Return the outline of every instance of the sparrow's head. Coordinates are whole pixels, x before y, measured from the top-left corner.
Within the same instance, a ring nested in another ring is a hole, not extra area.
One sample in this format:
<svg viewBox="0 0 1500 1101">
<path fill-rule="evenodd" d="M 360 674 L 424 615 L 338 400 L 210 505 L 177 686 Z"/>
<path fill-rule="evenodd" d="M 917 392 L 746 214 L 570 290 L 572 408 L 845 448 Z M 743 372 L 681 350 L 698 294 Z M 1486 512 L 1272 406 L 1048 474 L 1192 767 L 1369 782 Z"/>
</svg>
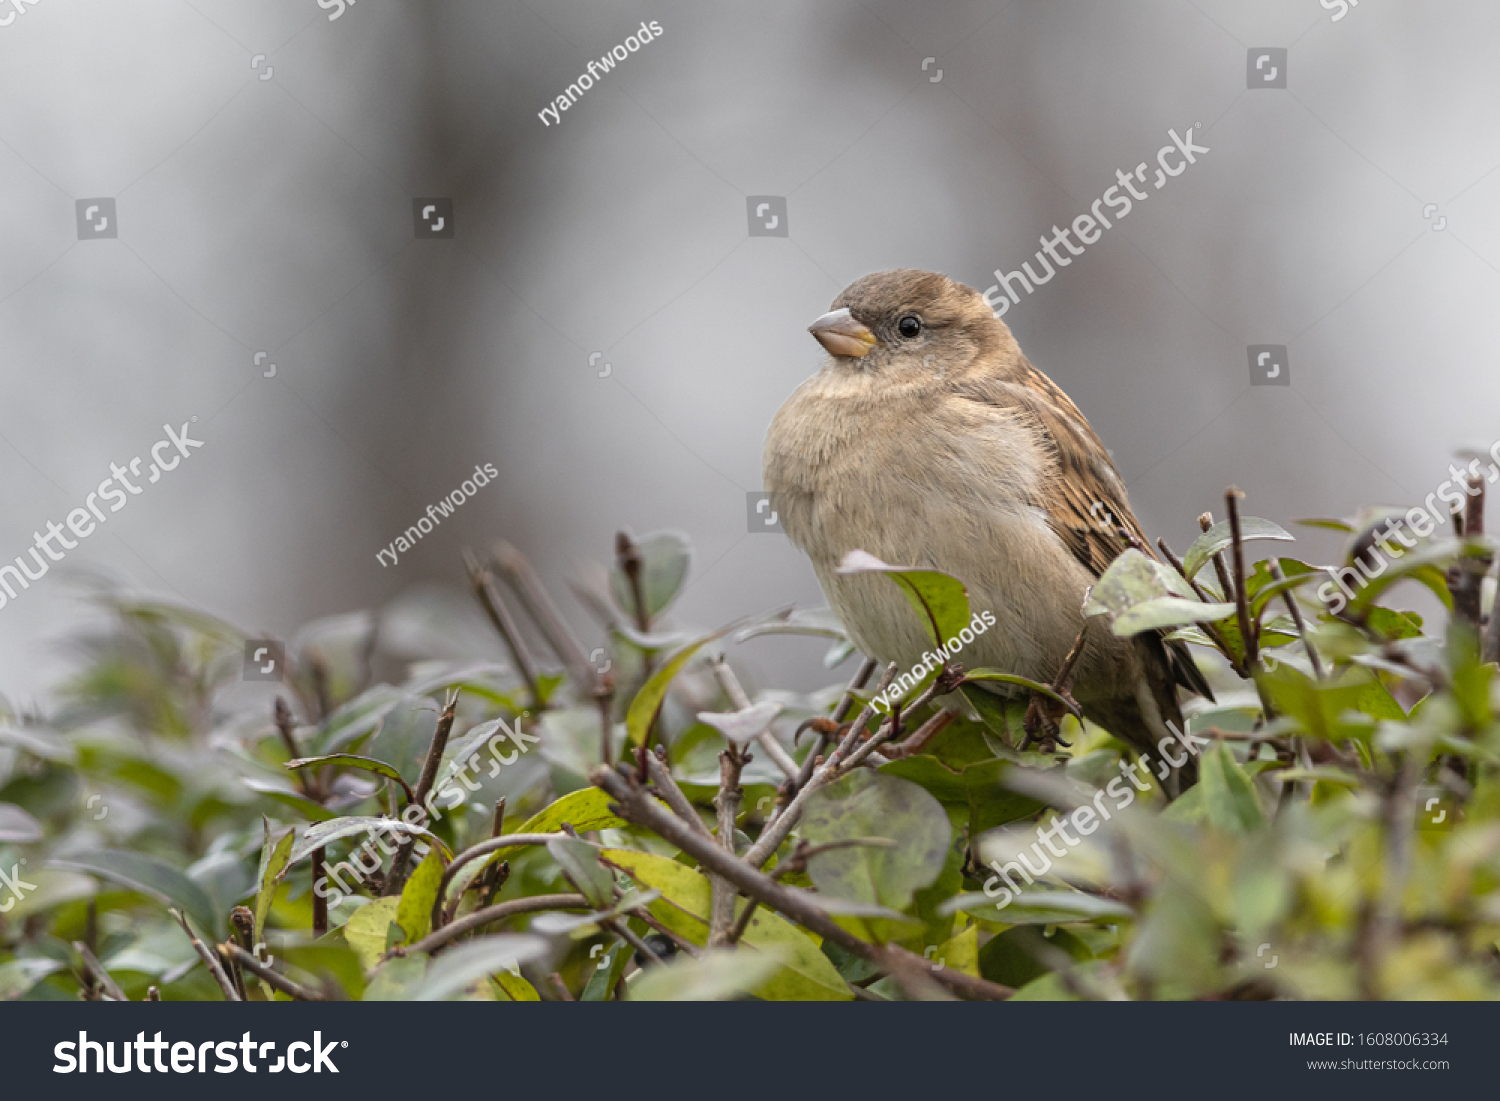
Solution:
<svg viewBox="0 0 1500 1101">
<path fill-rule="evenodd" d="M 978 362 L 1014 344 L 1006 326 L 995 317 L 978 292 L 941 274 L 905 268 L 869 274 L 850 285 L 833 301 L 831 310 L 809 326 L 809 331 L 833 357 L 837 368 L 901 377 L 921 373 L 938 378 L 960 376 Z"/>
</svg>

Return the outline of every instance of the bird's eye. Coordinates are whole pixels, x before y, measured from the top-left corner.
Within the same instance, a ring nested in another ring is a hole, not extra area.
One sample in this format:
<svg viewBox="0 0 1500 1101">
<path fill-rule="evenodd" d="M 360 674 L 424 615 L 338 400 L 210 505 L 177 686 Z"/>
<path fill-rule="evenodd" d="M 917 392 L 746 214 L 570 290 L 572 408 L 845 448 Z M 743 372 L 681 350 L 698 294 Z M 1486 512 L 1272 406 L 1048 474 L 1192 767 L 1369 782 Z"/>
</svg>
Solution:
<svg viewBox="0 0 1500 1101">
<path fill-rule="evenodd" d="M 898 323 L 898 330 L 901 336 L 907 338 L 914 338 L 921 332 L 922 324 L 918 318 L 910 314 L 901 318 Z"/>
</svg>

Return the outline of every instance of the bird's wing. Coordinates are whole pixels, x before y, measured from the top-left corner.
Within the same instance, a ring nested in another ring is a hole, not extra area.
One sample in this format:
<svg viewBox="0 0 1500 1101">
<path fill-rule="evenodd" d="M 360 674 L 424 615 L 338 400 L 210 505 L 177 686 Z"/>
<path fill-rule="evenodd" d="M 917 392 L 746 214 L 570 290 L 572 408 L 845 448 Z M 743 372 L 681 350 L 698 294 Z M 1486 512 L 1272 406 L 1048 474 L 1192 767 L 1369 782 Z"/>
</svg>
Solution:
<svg viewBox="0 0 1500 1101">
<path fill-rule="evenodd" d="M 1097 578 L 1131 544 L 1155 558 L 1141 526 L 1129 508 L 1125 486 L 1104 445 L 1072 400 L 1046 376 L 1020 356 L 1015 369 L 1003 378 L 986 378 L 968 383 L 965 397 L 1003 408 L 1035 432 L 1054 460 L 1040 486 L 1037 499 L 1029 503 L 1043 511 L 1051 527 L 1076 558 Z M 1166 642 L 1159 632 L 1151 632 L 1146 644 L 1161 647 L 1175 682 L 1211 700 L 1212 691 L 1181 641 Z"/>
<path fill-rule="evenodd" d="M 1029 502 L 1045 514 L 1050 525 L 1069 550 L 1096 578 L 1131 543 L 1119 533 L 1122 526 L 1148 548 L 1145 536 L 1129 507 L 1125 487 L 1103 443 L 1069 397 L 1021 356 L 1016 370 L 1005 378 L 984 378 L 966 387 L 965 397 L 1006 409 L 1008 413 L 1034 432 L 1053 459 L 1034 500 Z"/>
</svg>

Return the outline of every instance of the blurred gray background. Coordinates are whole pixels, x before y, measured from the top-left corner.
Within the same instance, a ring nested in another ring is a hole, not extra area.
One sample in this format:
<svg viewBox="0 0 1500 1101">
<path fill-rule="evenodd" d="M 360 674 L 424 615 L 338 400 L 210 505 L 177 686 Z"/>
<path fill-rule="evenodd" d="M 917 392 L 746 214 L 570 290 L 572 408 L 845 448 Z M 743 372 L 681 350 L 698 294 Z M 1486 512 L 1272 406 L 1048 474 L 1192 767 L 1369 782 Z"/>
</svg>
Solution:
<svg viewBox="0 0 1500 1101">
<path fill-rule="evenodd" d="M 0 693 L 40 700 L 69 666 L 63 640 L 91 614 L 67 574 L 89 571 L 283 638 L 313 617 L 379 605 L 420 584 L 464 588 L 458 548 L 503 535 L 528 553 L 590 644 L 600 636 L 562 583 L 573 559 L 607 559 L 616 529 L 685 531 L 697 553 L 677 618 L 706 626 L 789 602 L 822 604 L 809 567 L 779 534 L 751 531 L 745 499 L 760 488 L 760 446 L 771 415 L 822 355 L 804 329 L 853 278 L 891 266 L 934 268 L 984 290 L 1129 170 L 1190 127 L 1209 151 L 1005 316 L 1030 358 L 1071 394 L 1113 450 L 1145 528 L 1184 548 L 1230 482 L 1249 493 L 1248 512 L 1278 520 L 1347 514 L 1362 502 L 1415 503 L 1438 486 L 1454 448 L 1500 439 L 1500 269 L 1500 5 L 1491 0 L 1194 0 L 835 0 L 735 3 L 670 0 L 2 0 L 0 16 L 0 560 L 14 558 L 109 475 L 184 421 L 206 446 L 136 498 L 0 613 Z M 484 462 L 501 475 L 392 567 L 378 551 Z M 826 683 L 818 640 L 768 639 L 749 644 L 751 662 L 794 688 Z M 548 126 L 538 116 L 588 65 L 652 19 L 663 29 Z M 1286 346 L 1290 386 L 1253 386 L 1249 345 Z M 452 238 L 419 239 L 413 198 L 452 199 Z M 113 199 L 117 237 L 80 229 L 78 200 Z M 753 195 L 785 199 L 777 233 L 752 237 Z M 1256 55 L 1285 49 L 1277 79 L 1250 88 Z M 1336 544 L 1313 537 L 1295 554 L 1327 559 Z"/>
</svg>

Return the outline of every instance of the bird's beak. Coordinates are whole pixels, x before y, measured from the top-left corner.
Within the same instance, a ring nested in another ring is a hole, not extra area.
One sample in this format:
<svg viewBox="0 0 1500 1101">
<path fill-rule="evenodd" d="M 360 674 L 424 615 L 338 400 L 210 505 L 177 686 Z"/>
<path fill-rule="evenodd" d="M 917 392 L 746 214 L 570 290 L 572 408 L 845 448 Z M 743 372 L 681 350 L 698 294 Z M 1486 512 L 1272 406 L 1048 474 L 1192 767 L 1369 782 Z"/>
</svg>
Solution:
<svg viewBox="0 0 1500 1101">
<path fill-rule="evenodd" d="M 855 319 L 846 307 L 828 313 L 817 319 L 808 330 L 829 353 L 838 356 L 864 357 L 877 342 L 875 335 L 864 325 Z"/>
</svg>

